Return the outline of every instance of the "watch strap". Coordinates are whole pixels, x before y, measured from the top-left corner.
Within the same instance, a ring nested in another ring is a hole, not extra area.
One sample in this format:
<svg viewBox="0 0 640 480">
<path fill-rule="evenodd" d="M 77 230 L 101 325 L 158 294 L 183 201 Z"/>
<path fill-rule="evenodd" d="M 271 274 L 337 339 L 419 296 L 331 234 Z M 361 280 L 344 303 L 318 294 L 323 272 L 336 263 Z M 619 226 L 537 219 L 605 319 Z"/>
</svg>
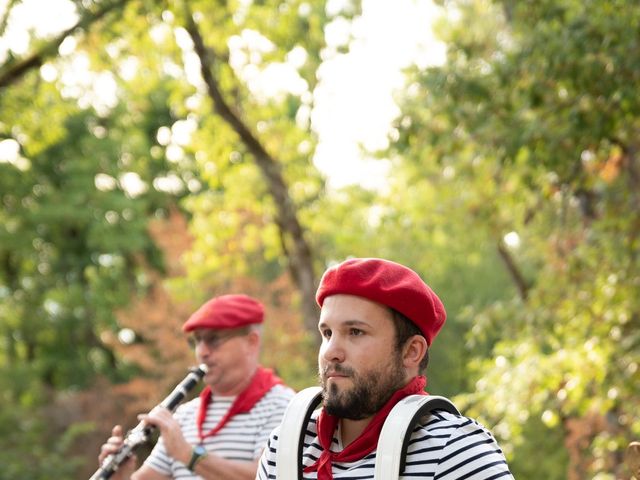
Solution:
<svg viewBox="0 0 640 480">
<path fill-rule="evenodd" d="M 197 445 L 192 448 L 192 454 L 187 467 L 191 471 L 193 471 L 196 465 L 207 455 L 207 452 L 202 445 Z"/>
</svg>

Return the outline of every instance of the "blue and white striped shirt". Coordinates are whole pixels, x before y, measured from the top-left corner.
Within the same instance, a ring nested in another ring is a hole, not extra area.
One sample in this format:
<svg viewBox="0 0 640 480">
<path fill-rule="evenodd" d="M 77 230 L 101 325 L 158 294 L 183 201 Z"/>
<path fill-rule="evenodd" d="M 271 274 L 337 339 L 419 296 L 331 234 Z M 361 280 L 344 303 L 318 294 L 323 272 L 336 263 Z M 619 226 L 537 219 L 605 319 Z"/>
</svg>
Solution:
<svg viewBox="0 0 640 480">
<path fill-rule="evenodd" d="M 213 436 L 205 437 L 203 445 L 207 450 L 230 460 L 253 461 L 259 458 L 271 432 L 281 421 L 289 401 L 295 395 L 292 389 L 282 385 L 275 385 L 256 404 L 249 412 L 235 415 Z M 188 470 L 184 464 L 168 456 L 161 437 L 144 464 L 173 479 L 186 479 L 193 480 L 201 478 Z M 192 445 L 198 445 L 199 441 L 196 419 L 201 398 L 196 398 L 179 406 L 174 415 L 180 426 L 185 439 Z M 209 405 L 202 431 L 207 432 L 215 427 L 230 408 L 235 398 L 215 396 Z"/>
<path fill-rule="evenodd" d="M 424 479 L 443 480 L 513 480 L 503 453 L 489 431 L 477 422 L 469 418 L 438 410 L 433 412 L 426 423 L 415 427 L 411 436 L 407 451 L 405 470 L 400 478 L 404 480 Z M 360 460 L 348 463 L 334 463 L 332 471 L 335 479 L 366 480 L 374 477 L 376 455 L 375 451 Z M 314 464 L 321 454 L 322 450 L 317 437 L 316 420 L 320 410 L 316 410 L 308 424 L 304 442 L 302 463 L 304 467 Z M 256 480 L 275 479 L 279 427 L 272 434 L 262 456 Z M 332 451 L 339 452 L 342 448 L 338 432 L 333 437 Z M 317 479 L 316 472 L 304 473 L 304 479 Z"/>
</svg>

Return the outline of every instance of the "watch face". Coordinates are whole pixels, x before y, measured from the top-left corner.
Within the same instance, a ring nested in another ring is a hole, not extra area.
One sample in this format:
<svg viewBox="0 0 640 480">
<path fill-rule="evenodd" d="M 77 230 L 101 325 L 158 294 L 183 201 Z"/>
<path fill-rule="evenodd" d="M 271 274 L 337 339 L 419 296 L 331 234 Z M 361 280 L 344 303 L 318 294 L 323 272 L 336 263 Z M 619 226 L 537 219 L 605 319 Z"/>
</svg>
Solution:
<svg viewBox="0 0 640 480">
<path fill-rule="evenodd" d="M 208 454 L 206 450 L 202 445 L 193 446 L 192 455 L 187 468 L 192 471 L 197 463 Z"/>
</svg>

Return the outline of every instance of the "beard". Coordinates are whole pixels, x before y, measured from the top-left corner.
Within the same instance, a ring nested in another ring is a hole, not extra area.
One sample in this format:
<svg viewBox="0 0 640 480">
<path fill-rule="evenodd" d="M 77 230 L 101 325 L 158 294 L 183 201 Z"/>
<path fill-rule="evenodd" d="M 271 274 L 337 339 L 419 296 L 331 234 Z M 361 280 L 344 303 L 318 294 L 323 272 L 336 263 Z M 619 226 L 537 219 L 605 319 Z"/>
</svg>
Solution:
<svg viewBox="0 0 640 480">
<path fill-rule="evenodd" d="M 358 373 L 353 369 L 340 364 L 328 365 L 320 372 L 320 380 L 322 388 L 323 404 L 325 411 L 331 415 L 352 420 L 359 420 L 373 416 L 382 408 L 396 391 L 406 384 L 405 372 L 398 353 L 388 366 L 362 373 Z M 353 384 L 351 388 L 341 389 L 334 381 L 328 386 L 326 377 L 328 370 L 349 377 Z"/>
</svg>

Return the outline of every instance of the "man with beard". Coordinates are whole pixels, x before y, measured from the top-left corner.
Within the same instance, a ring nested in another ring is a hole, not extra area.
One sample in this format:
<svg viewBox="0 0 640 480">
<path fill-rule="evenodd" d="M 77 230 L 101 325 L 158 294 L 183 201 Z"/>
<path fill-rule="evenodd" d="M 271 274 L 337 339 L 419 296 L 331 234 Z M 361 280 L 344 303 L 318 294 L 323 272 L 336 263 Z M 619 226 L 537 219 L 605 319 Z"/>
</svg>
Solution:
<svg viewBox="0 0 640 480">
<path fill-rule="evenodd" d="M 421 375 L 428 363 L 428 349 L 445 321 L 446 313 L 440 300 L 427 284 L 411 269 L 391 261 L 373 258 L 348 260 L 326 271 L 321 280 L 316 296 L 321 312 L 318 326 L 322 339 L 318 360 L 322 395 L 322 409 L 314 411 L 306 427 L 303 450 L 300 459 L 304 479 L 373 479 L 378 440 L 385 420 L 393 407 L 402 399 L 412 394 L 425 395 L 426 378 Z M 505 457 L 490 432 L 473 419 L 436 409 L 425 423 L 419 422 L 412 431 L 407 450 L 405 467 L 399 478 L 451 480 L 464 478 L 473 480 L 512 479 Z M 273 432 L 261 459 L 257 480 L 276 479 L 278 441 L 281 426 Z"/>
<path fill-rule="evenodd" d="M 198 362 L 208 367 L 203 380 L 206 386 L 198 397 L 179 406 L 174 414 L 162 406 L 155 407 L 148 415 L 140 415 L 139 419 L 159 429 L 160 439 L 149 456 L 135 473 L 135 458 L 130 459 L 110 478 L 117 479 L 153 480 L 172 479 L 204 479 L 247 480 L 255 478 L 258 461 L 270 432 L 278 425 L 294 392 L 269 370 L 258 365 L 264 309 L 262 304 L 249 296 L 233 294 L 213 298 L 200 307 L 182 326 Z M 99 461 L 103 461 L 107 455 L 115 453 L 123 444 L 122 429 L 117 425 L 112 432 L 112 437 L 102 446 Z"/>
</svg>

